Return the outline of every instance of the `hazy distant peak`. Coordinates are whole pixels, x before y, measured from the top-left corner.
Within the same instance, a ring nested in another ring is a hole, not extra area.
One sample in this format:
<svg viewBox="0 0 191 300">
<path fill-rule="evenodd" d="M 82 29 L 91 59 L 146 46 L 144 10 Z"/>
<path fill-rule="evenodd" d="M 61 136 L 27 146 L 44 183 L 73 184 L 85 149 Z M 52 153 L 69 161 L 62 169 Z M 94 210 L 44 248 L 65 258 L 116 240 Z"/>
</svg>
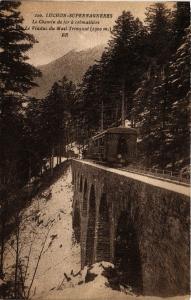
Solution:
<svg viewBox="0 0 191 300">
<path fill-rule="evenodd" d="M 96 60 L 99 60 L 104 50 L 105 45 L 99 45 L 90 49 L 77 50 L 73 49 L 68 52 L 61 57 L 49 63 L 44 65 L 38 66 L 42 73 L 42 77 L 37 79 L 36 82 L 39 86 L 32 89 L 28 94 L 37 98 L 41 98 L 45 97 L 48 93 L 54 82 L 59 80 L 66 76 L 70 80 L 77 84 L 81 81 L 84 74 L 87 70 L 89 66 L 94 64 Z"/>
</svg>

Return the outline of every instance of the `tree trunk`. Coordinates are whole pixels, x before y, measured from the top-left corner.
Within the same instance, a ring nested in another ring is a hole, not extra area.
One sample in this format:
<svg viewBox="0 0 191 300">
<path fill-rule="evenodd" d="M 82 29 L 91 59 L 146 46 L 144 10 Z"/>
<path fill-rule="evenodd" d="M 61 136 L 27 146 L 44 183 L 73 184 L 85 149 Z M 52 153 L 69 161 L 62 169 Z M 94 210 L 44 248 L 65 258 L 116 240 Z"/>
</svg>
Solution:
<svg viewBox="0 0 191 300">
<path fill-rule="evenodd" d="M 50 152 L 49 161 L 49 167 L 51 173 L 52 162 L 51 158 L 51 154 Z"/>
<path fill-rule="evenodd" d="M 16 219 L 16 247 L 16 255 L 15 272 L 15 284 L 14 289 L 15 289 L 14 293 L 15 295 L 15 299 L 18 299 L 19 297 L 19 293 L 18 276 L 19 260 L 19 232 L 20 230 L 19 225 L 18 214 L 17 214 L 15 219 Z"/>
<path fill-rule="evenodd" d="M 52 147 L 51 160 L 51 176 L 53 176 L 54 160 L 54 146 Z"/>
<path fill-rule="evenodd" d="M 123 80 L 122 87 L 122 100 L 121 115 L 121 123 L 122 127 L 125 127 L 125 80 Z"/>
<path fill-rule="evenodd" d="M 0 278 L 4 279 L 3 278 L 4 274 L 4 248 L 5 242 L 4 238 L 5 222 L 3 218 L 2 217 L 1 224 L 1 245 L 0 260 Z"/>
<path fill-rule="evenodd" d="M 59 143 L 59 164 L 61 164 L 61 159 L 62 155 L 61 150 L 61 143 Z"/>
</svg>

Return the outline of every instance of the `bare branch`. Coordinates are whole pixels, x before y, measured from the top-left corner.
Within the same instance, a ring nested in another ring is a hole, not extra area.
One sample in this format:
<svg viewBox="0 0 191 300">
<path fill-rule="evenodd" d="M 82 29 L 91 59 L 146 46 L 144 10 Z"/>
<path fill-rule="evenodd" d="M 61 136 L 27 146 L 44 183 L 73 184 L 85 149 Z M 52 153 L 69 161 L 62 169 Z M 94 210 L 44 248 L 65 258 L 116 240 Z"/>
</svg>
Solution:
<svg viewBox="0 0 191 300">
<path fill-rule="evenodd" d="M 45 245 L 50 231 L 52 226 L 52 224 L 48 230 L 43 243 L 42 246 L 40 253 L 38 257 L 37 263 L 35 268 L 33 276 L 29 287 L 26 299 L 29 299 L 31 289 L 35 278 L 36 274 L 39 264 L 41 257 L 42 256 Z"/>
<path fill-rule="evenodd" d="M 32 239 L 30 246 L 29 253 L 27 257 L 27 261 L 26 268 L 24 276 L 24 282 L 25 284 L 28 269 L 30 258 L 31 253 L 32 249 L 32 246 L 34 242 L 35 238 L 34 239 L 33 241 Z"/>
</svg>

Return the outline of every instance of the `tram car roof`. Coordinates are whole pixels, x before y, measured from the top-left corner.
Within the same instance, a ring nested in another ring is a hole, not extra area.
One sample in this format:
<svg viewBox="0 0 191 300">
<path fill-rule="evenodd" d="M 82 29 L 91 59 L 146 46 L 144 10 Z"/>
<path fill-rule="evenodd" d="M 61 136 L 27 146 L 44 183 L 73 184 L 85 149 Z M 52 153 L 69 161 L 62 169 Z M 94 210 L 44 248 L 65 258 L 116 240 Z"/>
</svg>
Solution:
<svg viewBox="0 0 191 300">
<path fill-rule="evenodd" d="M 112 127 L 114 128 L 109 128 L 106 130 L 105 130 L 90 138 L 91 140 L 95 140 L 101 138 L 106 134 L 108 133 L 115 134 L 121 134 L 123 133 L 128 134 L 132 134 L 137 135 L 137 130 L 133 128 L 117 127 Z"/>
</svg>

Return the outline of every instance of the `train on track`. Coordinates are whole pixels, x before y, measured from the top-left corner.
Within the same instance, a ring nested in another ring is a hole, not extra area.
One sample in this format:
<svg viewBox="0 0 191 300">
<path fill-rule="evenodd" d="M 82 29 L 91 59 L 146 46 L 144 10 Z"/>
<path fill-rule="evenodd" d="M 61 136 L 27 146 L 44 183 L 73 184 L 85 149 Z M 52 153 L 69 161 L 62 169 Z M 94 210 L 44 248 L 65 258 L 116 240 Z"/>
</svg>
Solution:
<svg viewBox="0 0 191 300">
<path fill-rule="evenodd" d="M 189 165 L 183 168 L 179 171 L 162 170 L 157 168 L 151 168 L 142 167 L 137 165 L 137 130 L 133 128 L 118 127 L 114 127 L 103 131 L 90 138 L 87 145 L 85 146 L 82 159 L 86 159 L 112 167 L 122 167 L 126 166 L 127 168 L 121 170 L 125 170 L 157 177 L 171 180 L 172 181 L 181 182 L 188 185 L 190 182 L 190 169 Z"/>
<path fill-rule="evenodd" d="M 94 136 L 90 139 L 86 148 L 83 154 L 84 158 L 97 160 L 105 163 L 111 166 L 121 165 L 124 166 L 134 162 L 136 160 L 137 152 L 137 130 L 132 128 L 117 127 L 113 127 L 106 130 Z"/>
</svg>

